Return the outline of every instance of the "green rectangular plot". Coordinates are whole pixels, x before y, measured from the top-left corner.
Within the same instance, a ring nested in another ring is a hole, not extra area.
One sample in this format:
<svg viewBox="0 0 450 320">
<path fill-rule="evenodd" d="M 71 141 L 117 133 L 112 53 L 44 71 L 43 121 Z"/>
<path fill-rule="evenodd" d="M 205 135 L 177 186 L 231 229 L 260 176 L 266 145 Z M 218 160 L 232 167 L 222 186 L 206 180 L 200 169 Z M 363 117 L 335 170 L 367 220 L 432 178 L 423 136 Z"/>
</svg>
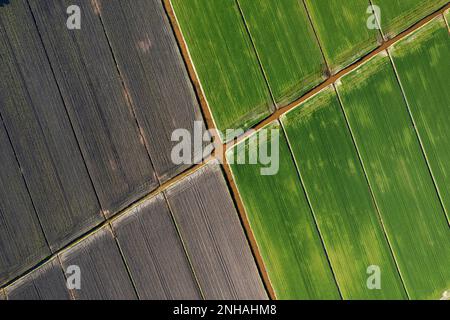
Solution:
<svg viewBox="0 0 450 320">
<path fill-rule="evenodd" d="M 449 0 L 372 0 L 372 3 L 380 7 L 380 14 L 381 28 L 385 37 L 387 38 L 391 38 L 397 35 L 423 18 L 445 5 Z"/>
<path fill-rule="evenodd" d="M 329 87 L 283 116 L 282 122 L 302 180 L 326 247 L 330 261 L 343 297 L 347 299 L 406 299 L 406 294 L 385 235 L 359 159 L 337 97 L 333 87 Z M 382 274 L 382 285 L 380 290 L 373 289 L 366 284 L 371 271 L 371 266 L 378 266 Z"/>
<path fill-rule="evenodd" d="M 171 0 L 173 8 L 198 76 L 216 126 L 219 130 L 232 129 L 247 129 L 261 120 L 273 111 L 273 102 L 262 71 L 259 65 L 257 57 L 236 2 L 219 0 Z M 221 133 L 221 139 L 225 138 Z"/>
<path fill-rule="evenodd" d="M 426 155 L 449 219 L 450 208 L 450 129 L 448 122 L 450 111 L 450 92 L 448 88 L 450 81 L 450 44 L 447 26 L 443 17 L 435 19 L 396 44 L 390 50 L 391 55 L 403 89 Z"/>
<path fill-rule="evenodd" d="M 277 105 L 281 106 L 291 102 L 324 80 L 325 76 L 326 66 L 303 2 L 298 0 L 285 0 L 281 1 L 265 0 L 238 0 L 240 6 L 261 63 Z"/>
<path fill-rule="evenodd" d="M 229 163 L 245 208 L 247 216 L 273 288 L 278 299 L 339 299 L 339 293 L 335 282 L 318 232 L 285 138 L 278 123 L 274 122 L 268 125 L 231 149 L 227 150 L 227 159 Z M 279 164 L 277 173 L 270 175 L 263 175 L 261 170 L 267 167 L 262 162 L 249 160 L 258 155 L 265 154 L 263 146 L 267 146 L 267 155 L 279 155 Z M 277 146 L 277 132 L 279 137 Z"/>
<path fill-rule="evenodd" d="M 359 0 L 305 0 L 310 15 L 317 34 L 324 54 L 329 66 L 330 70 L 333 74 L 347 66 L 362 56 L 370 52 L 378 46 L 379 30 L 374 27 L 368 29 L 368 20 L 370 16 L 367 12 L 369 5 L 369 1 Z"/>
<path fill-rule="evenodd" d="M 337 88 L 352 131 L 390 242 L 409 296 L 414 299 L 436 299 L 441 297 L 442 293 L 450 287 L 450 251 L 448 247 L 450 240 L 450 230 L 436 191 L 400 89 L 389 58 L 384 51 L 342 78 Z"/>
</svg>

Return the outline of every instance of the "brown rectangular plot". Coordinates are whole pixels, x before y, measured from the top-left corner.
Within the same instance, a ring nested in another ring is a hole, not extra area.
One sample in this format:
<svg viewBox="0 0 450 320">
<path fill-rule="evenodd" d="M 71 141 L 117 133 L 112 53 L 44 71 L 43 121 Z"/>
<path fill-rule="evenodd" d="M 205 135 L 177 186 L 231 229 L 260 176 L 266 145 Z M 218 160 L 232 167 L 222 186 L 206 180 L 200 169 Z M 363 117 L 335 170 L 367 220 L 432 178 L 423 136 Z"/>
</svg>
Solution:
<svg viewBox="0 0 450 320">
<path fill-rule="evenodd" d="M 172 187 L 166 191 L 169 204 L 184 242 L 205 299 L 268 299 L 265 290 L 233 202 L 230 195 L 220 167 L 215 164 L 208 164 Z"/>
<path fill-rule="evenodd" d="M 90 235 L 65 252 L 60 255 L 61 262 L 64 270 L 71 266 L 78 266 L 80 271 L 81 285 L 81 289 L 71 289 L 74 298 L 80 300 L 96 300 L 137 299 L 137 296 L 116 242 L 109 227 L 104 227 L 95 233 Z"/>
<path fill-rule="evenodd" d="M 13 284 L 6 288 L 6 292 L 9 300 L 70 300 L 69 292 L 66 285 L 66 281 L 64 276 L 63 271 L 58 259 L 54 258 L 29 274 L 23 277 Z"/>
<path fill-rule="evenodd" d="M 153 299 L 157 300 L 166 299 L 201 299 L 201 295 L 190 265 L 163 195 L 159 195 L 137 206 L 132 212 L 121 217 L 112 223 L 113 228 L 123 255 L 130 270 L 131 276 L 136 284 L 136 288 L 141 299 Z"/>
<path fill-rule="evenodd" d="M 46 2 L 31 0 L 29 2 L 56 78 L 84 156 L 101 204 L 107 215 L 111 215 L 155 188 L 157 182 L 151 162 L 139 131 L 133 111 L 127 99 L 127 93 L 123 86 L 96 8 L 91 1 L 76 0 L 72 1 L 50 1 Z M 80 30 L 69 30 L 66 25 L 66 10 L 71 5 L 78 5 L 82 17 Z"/>
<path fill-rule="evenodd" d="M 14 152 L 10 143 L 2 121 L 0 118 L 0 220 L 0 286 L 18 275 L 34 265 L 47 256 L 50 252 L 45 239 L 32 203 L 15 157 Z"/>
<path fill-rule="evenodd" d="M 174 164 L 170 157 L 172 148 L 171 135 L 174 130 L 180 128 L 188 130 L 192 134 L 194 130 L 194 121 L 202 121 L 198 103 L 180 53 L 167 16 L 164 10 L 161 0 L 100 0 L 98 3 L 102 20 L 119 68 L 132 102 L 139 123 L 156 171 L 160 181 L 165 181 L 188 166 Z M 193 154 L 195 159 L 202 154 Z"/>
<path fill-rule="evenodd" d="M 4 290 L 2 289 L 0 289 L 0 300 L 6 300 L 6 296 Z"/>
<path fill-rule="evenodd" d="M 0 31 L 2 40 L 0 44 L 0 73 L 2 77 L 0 84 L 0 112 L 10 137 L 42 226 L 52 250 L 57 250 L 104 219 L 98 201 L 63 103 L 28 6 L 25 1 L 14 1 L 0 10 Z"/>
</svg>

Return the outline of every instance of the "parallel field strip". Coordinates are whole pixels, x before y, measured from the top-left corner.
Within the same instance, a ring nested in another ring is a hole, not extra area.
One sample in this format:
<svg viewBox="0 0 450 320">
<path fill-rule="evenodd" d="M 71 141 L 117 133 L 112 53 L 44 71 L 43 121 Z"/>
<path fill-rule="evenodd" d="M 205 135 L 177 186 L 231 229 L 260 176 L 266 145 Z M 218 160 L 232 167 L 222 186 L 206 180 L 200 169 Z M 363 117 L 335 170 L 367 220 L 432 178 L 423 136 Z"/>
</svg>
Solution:
<svg viewBox="0 0 450 320">
<path fill-rule="evenodd" d="M 340 299 L 341 295 L 336 284 L 334 275 L 331 268 L 306 196 L 304 192 L 284 134 L 280 133 L 278 138 L 268 132 L 267 134 L 257 133 L 227 151 L 227 159 L 244 205 L 251 229 L 256 238 L 259 251 L 262 257 L 276 297 L 282 299 Z M 275 175 L 263 175 L 261 170 L 267 170 L 259 163 L 255 164 L 247 163 L 251 153 L 261 152 L 260 143 L 269 143 L 267 155 L 277 151 L 272 143 L 279 140 L 279 169 Z M 276 121 L 264 127 L 268 130 L 281 130 L 280 124 Z"/>
<path fill-rule="evenodd" d="M 299 172 L 320 230 L 343 297 L 347 299 L 405 299 L 406 295 L 379 218 L 378 211 L 374 202 L 357 153 L 352 141 L 339 101 L 333 86 L 330 86 L 298 107 L 283 115 L 281 121 Z M 367 270 L 372 265 L 378 266 L 383 272 L 383 290 L 368 290 L 366 286 Z"/>
<path fill-rule="evenodd" d="M 447 122 L 448 112 L 443 106 L 450 107 L 450 93 L 447 89 L 449 78 L 450 62 L 447 58 L 450 54 L 450 45 L 448 33 L 444 19 L 437 19 L 415 33 L 403 39 L 388 50 L 412 120 L 416 130 L 436 187 L 448 219 L 450 222 L 450 163 L 444 160 L 450 156 L 450 142 L 447 138 L 450 134 Z M 409 68 L 413 64 L 414 68 Z"/>
</svg>

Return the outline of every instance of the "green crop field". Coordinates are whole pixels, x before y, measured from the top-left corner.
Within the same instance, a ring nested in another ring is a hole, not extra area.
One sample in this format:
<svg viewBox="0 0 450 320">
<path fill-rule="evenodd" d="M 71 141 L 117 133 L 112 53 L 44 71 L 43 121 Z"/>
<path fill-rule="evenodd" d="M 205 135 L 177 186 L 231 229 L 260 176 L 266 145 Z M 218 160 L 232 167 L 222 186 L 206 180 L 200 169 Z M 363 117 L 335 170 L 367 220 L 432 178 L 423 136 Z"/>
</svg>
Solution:
<svg viewBox="0 0 450 320">
<path fill-rule="evenodd" d="M 446 4 L 449 0 L 399 0 L 395 1 L 391 0 L 372 0 L 372 4 L 379 6 L 381 10 L 381 26 L 383 33 L 386 38 L 391 38 L 395 36 L 418 21 Z"/>
<path fill-rule="evenodd" d="M 337 97 L 333 87 L 328 87 L 320 93 L 283 116 L 282 123 L 284 128 L 315 216 L 342 294 L 344 299 L 406 299 L 406 294 L 388 244 L 359 159 Z M 368 277 L 367 268 L 373 265 L 378 266 L 382 273 L 382 286 L 380 290 L 369 289 L 366 283 Z"/>
<path fill-rule="evenodd" d="M 285 138 L 278 123 L 273 123 L 263 128 L 267 130 L 274 129 L 279 131 L 279 172 L 274 175 L 261 175 L 261 164 L 241 164 L 251 154 L 255 155 L 268 140 L 274 139 L 272 133 L 262 137 L 261 133 L 256 133 L 233 148 L 227 151 L 227 159 L 230 164 L 235 159 L 235 163 L 230 165 L 252 229 L 260 252 L 276 295 L 280 299 L 339 299 L 340 296 L 328 262 L 310 209 L 308 204 Z M 255 136 L 261 141 L 256 141 Z"/>
<path fill-rule="evenodd" d="M 450 286 L 450 252 L 448 248 L 450 241 L 449 227 L 430 174 L 392 66 L 389 58 L 384 51 L 342 78 L 337 89 L 372 189 L 391 245 L 400 269 L 400 272 L 409 296 L 414 299 L 438 299 Z"/>
<path fill-rule="evenodd" d="M 439 17 L 413 33 L 393 46 L 390 51 L 412 115 L 420 137 L 432 172 L 445 207 L 448 220 L 450 209 L 450 164 L 448 160 L 450 156 L 450 129 L 448 122 L 450 111 L 450 92 L 448 88 L 450 81 L 450 44 L 447 26 L 443 18 Z"/>
<path fill-rule="evenodd" d="M 246 29 L 236 1 L 208 0 L 172 0 L 171 2 L 199 79 L 217 128 L 222 131 L 226 129 L 247 129 L 271 113 L 273 109 L 273 102 L 249 36 Z"/>
<path fill-rule="evenodd" d="M 273 122 L 226 151 L 227 159 L 255 240 L 276 297 L 280 299 L 438 299 L 450 288 L 449 216 L 450 204 L 450 133 L 445 122 L 449 108 L 448 78 L 450 45 L 444 19 L 440 16 L 397 42 L 389 48 L 347 73 L 330 86 L 279 117 L 280 122 Z M 273 101 L 279 108 L 300 97 L 325 80 L 327 73 L 335 74 L 378 47 L 382 37 L 392 38 L 444 5 L 447 1 L 328 0 L 236 1 L 172 0 L 174 10 L 217 128 L 249 128 L 273 112 Z M 275 135 L 263 136 L 266 129 L 279 129 L 279 171 L 274 175 L 262 175 L 260 171 L 268 165 L 246 161 L 257 159 L 265 144 L 276 140 Z M 367 285 L 374 265 L 381 271 L 381 290 L 372 289 Z M 373 20 L 370 3 L 380 6 L 380 19 Z M 371 18 L 376 27 L 368 26 Z M 376 26 L 381 21 L 382 31 Z"/>
<path fill-rule="evenodd" d="M 366 24 L 369 17 L 367 10 L 369 5 L 369 1 L 353 0 L 305 0 L 326 59 L 333 74 L 374 49 L 378 46 L 379 30 L 375 29 L 369 29 Z"/>
<path fill-rule="evenodd" d="M 301 0 L 284 0 L 280 1 L 266 0 L 240 0 L 238 1 L 269 84 L 277 105 L 284 105 L 297 98 L 325 79 L 326 65 L 305 8 Z"/>
</svg>

